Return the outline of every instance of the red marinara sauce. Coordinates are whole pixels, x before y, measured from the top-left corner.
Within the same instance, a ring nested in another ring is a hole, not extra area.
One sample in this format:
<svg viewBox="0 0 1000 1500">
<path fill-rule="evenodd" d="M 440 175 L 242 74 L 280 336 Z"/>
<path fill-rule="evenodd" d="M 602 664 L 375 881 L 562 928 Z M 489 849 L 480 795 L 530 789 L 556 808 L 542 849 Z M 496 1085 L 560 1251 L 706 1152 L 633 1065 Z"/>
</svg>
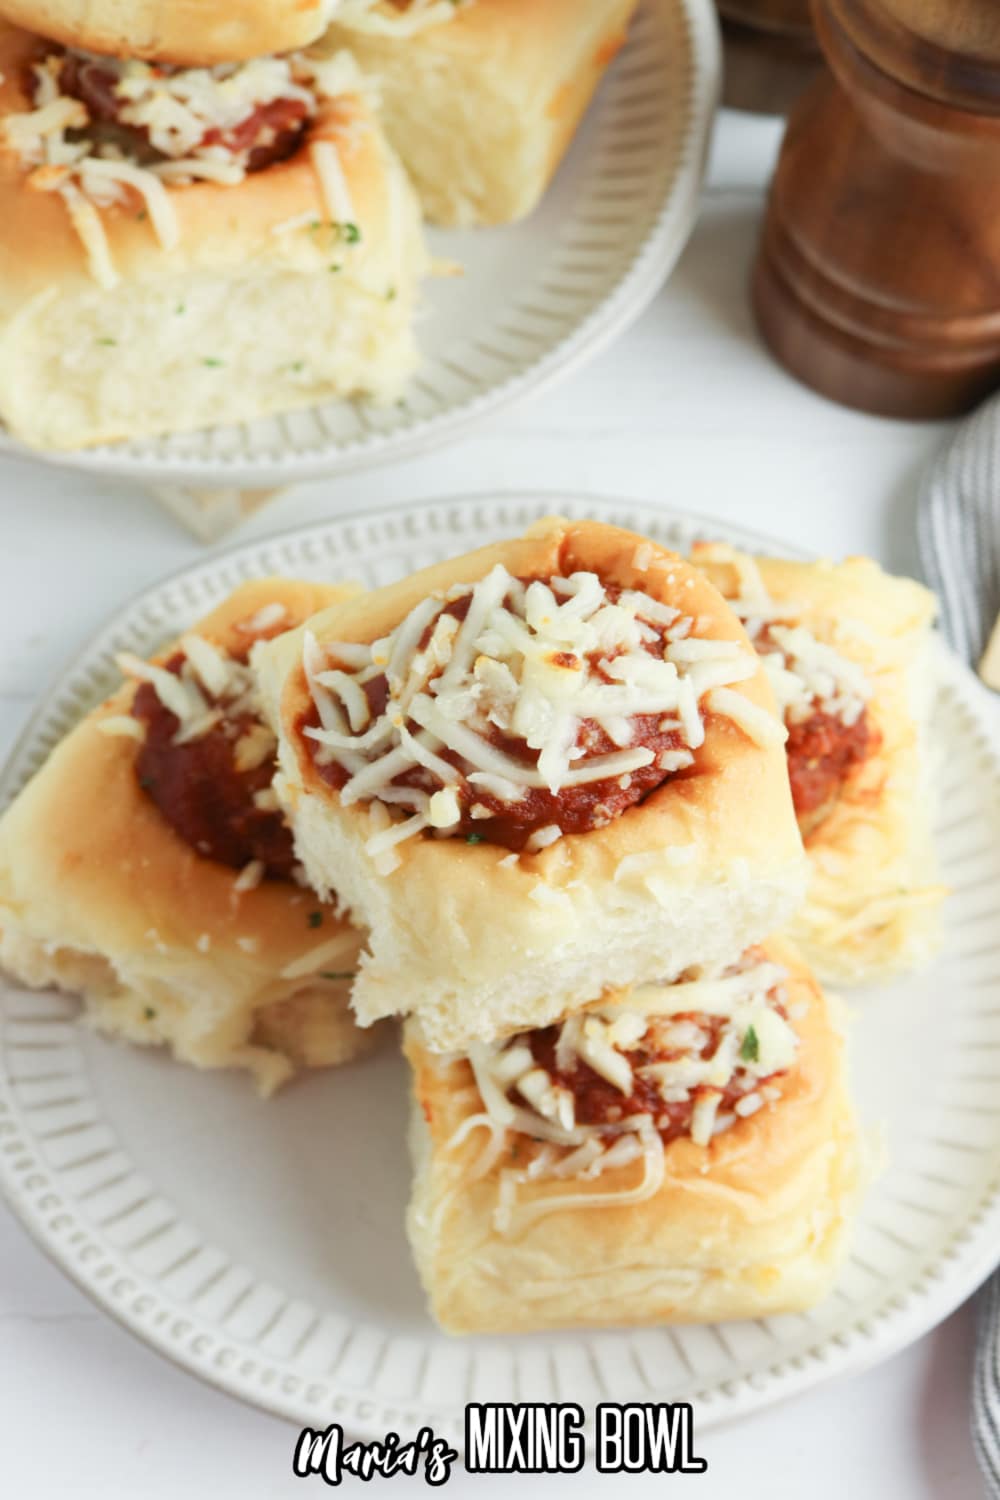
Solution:
<svg viewBox="0 0 1000 1500">
<path fill-rule="evenodd" d="M 160 700 L 151 682 L 138 684 L 131 713 L 146 726 L 145 739 L 135 760 L 139 785 L 179 836 L 201 855 L 239 870 L 255 859 L 263 863 L 267 877 L 289 878 L 296 863 L 291 832 L 280 812 L 258 808 L 253 801 L 256 793 L 270 788 L 275 769 L 273 753 L 252 770 L 237 770 L 234 759 L 235 747 L 241 736 L 261 722 L 252 714 L 225 715 L 220 722 L 198 738 L 179 744 L 173 743 L 180 721 Z M 166 663 L 166 669 L 178 675 L 186 659 L 180 652 Z"/>
<path fill-rule="evenodd" d="M 855 722 L 849 725 L 838 717 L 822 711 L 816 703 L 809 717 L 797 723 L 787 723 L 786 756 L 794 808 L 799 821 L 808 829 L 816 826 L 831 809 L 846 782 L 857 769 L 877 748 L 879 740 L 869 721 L 867 709 L 863 708 Z M 760 654 L 784 654 L 766 625 L 753 642 Z"/>
<path fill-rule="evenodd" d="M 788 725 L 789 737 L 785 746 L 794 807 L 799 819 L 808 818 L 829 808 L 838 796 L 847 780 L 875 749 L 875 737 L 869 725 L 866 711 L 862 711 L 855 723 L 848 725 L 836 716 L 818 710 L 806 720 Z"/>
<path fill-rule="evenodd" d="M 696 767 L 667 772 L 658 765 L 659 754 L 687 748 L 680 729 L 660 730 L 662 714 L 632 716 L 633 736 L 628 748 L 649 748 L 655 753 L 652 763 L 628 774 L 554 792 L 527 787 L 517 803 L 507 803 L 478 787 L 462 783 L 458 789 L 461 819 L 448 833 L 465 836 L 471 842 L 486 842 L 520 852 L 535 831 L 556 823 L 564 834 L 576 834 L 606 826 L 627 809 L 637 804 L 669 778 L 690 776 Z M 539 752 L 491 725 L 484 738 L 530 769 L 537 764 Z M 576 742 L 585 746 L 587 758 L 608 755 L 620 749 L 595 721 L 584 719 Z M 433 793 L 441 788 L 437 777 L 420 766 L 395 777 L 391 785 L 412 787 Z M 373 720 L 382 714 L 388 697 L 388 684 L 383 674 L 364 685 Z M 339 764 L 313 762 L 318 776 L 335 788 L 342 788 L 349 776 Z M 302 732 L 320 725 L 318 710 L 310 703 L 295 727 L 311 756 L 316 744 Z M 441 612 L 463 620 L 471 603 L 468 595 L 445 605 Z M 462 757 L 444 747 L 435 753 L 459 769 Z M 651 655 L 662 654 L 664 639 L 661 635 L 643 644 Z M 570 670 L 578 658 L 562 650 L 553 657 Z M 417 649 L 426 646 L 438 616 L 425 629 Z M 622 590 L 606 585 L 607 597 L 613 602 Z M 595 655 L 589 663 L 606 682 L 612 680 L 600 671 Z M 487 809 L 489 816 L 472 817 L 472 808 Z M 411 720 L 406 727 L 415 734 L 420 730 Z M 526 587 L 533 579 L 518 579 Z"/>
<path fill-rule="evenodd" d="M 291 156 L 299 146 L 309 115 L 306 103 L 297 99 L 277 99 L 258 106 L 240 123 L 228 131 L 210 129 L 200 143 L 203 147 L 220 145 L 235 154 L 247 152 L 246 171 L 252 172 L 260 171 Z"/>
<path fill-rule="evenodd" d="M 210 128 L 205 133 L 197 147 L 220 146 L 234 155 L 246 154 L 246 171 L 251 172 L 262 170 L 291 156 L 299 146 L 309 115 L 305 101 L 295 98 L 280 98 L 255 106 L 243 120 L 229 130 Z M 122 121 L 121 112 L 128 102 L 115 93 L 117 75 L 98 60 L 66 53 L 59 72 L 59 85 L 64 93 L 81 101 L 89 111 L 92 121 L 120 133 L 123 145 L 132 146 L 132 154 L 148 161 L 164 159 L 151 144 L 147 128 Z M 161 66 L 155 70 L 164 75 L 182 70 Z"/>
<path fill-rule="evenodd" d="M 656 1028 L 654 1023 L 638 1046 L 624 1054 L 633 1069 L 633 1092 L 627 1097 L 578 1057 L 571 1069 L 561 1070 L 555 1062 L 560 1026 L 553 1026 L 533 1031 L 525 1036 L 536 1062 L 549 1074 L 555 1083 L 573 1093 L 577 1125 L 609 1126 L 636 1114 L 650 1115 L 665 1145 L 690 1133 L 692 1118 L 699 1094 L 720 1093 L 719 1112 L 729 1111 L 738 1100 L 779 1076 L 755 1077 L 749 1089 L 741 1079 L 738 1065 L 724 1090 L 705 1087 L 691 1089 L 688 1100 L 665 1102 L 655 1081 L 643 1076 L 640 1070 L 648 1065 L 675 1060 L 686 1054 L 656 1045 Z M 708 1037 L 698 1055 L 705 1060 L 712 1058 L 719 1046 L 726 1018 L 698 1013 L 672 1015 L 671 1022 L 692 1021 Z M 511 1094 L 511 1102 L 522 1102 Z"/>
</svg>

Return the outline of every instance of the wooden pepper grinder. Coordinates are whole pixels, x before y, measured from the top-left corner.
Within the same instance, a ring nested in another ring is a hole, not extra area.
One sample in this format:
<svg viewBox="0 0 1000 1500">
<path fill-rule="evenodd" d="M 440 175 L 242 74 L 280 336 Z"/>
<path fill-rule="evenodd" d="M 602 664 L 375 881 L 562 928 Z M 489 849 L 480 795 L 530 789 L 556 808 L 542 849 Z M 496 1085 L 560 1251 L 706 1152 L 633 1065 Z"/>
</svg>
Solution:
<svg viewBox="0 0 1000 1500">
<path fill-rule="evenodd" d="M 819 76 L 793 113 L 772 186 L 752 292 L 758 323 L 773 352 L 799 378 L 838 402 L 895 417 L 925 418 L 959 413 L 1000 385 L 1000 3 L 996 0 L 814 0 L 814 23 L 830 69 Z"/>
<path fill-rule="evenodd" d="M 768 114 L 785 114 L 814 76 L 822 61 L 810 14 L 810 0 L 716 0 L 722 22 L 726 59 L 723 101 L 730 107 Z"/>
<path fill-rule="evenodd" d="M 787 114 L 823 62 L 810 13 L 810 0 L 717 0 L 726 46 L 726 91 L 723 102 L 734 110 L 752 110 L 757 114 Z"/>
</svg>

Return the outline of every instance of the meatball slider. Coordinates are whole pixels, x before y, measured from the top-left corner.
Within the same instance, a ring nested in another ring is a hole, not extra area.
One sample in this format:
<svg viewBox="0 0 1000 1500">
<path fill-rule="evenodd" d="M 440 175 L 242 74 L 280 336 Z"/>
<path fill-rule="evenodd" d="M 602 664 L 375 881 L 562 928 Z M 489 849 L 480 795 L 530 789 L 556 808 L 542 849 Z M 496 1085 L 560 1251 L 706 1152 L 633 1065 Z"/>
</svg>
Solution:
<svg viewBox="0 0 1000 1500">
<path fill-rule="evenodd" d="M 938 944 L 940 909 L 945 892 L 936 879 L 928 815 L 932 785 L 923 738 L 928 702 L 930 630 L 936 608 L 933 596 L 916 581 L 888 576 L 869 558 L 851 558 L 840 564 L 751 557 L 726 545 L 698 545 L 691 555 L 743 619 L 768 674 L 789 733 L 786 752 L 793 799 L 811 865 L 809 895 L 791 930 L 807 957 L 821 974 L 842 982 L 867 980 L 926 961 Z"/>
<path fill-rule="evenodd" d="M 36 447 L 63 449 L 250 419 L 361 392 L 383 401 L 398 397 L 417 360 L 411 325 L 425 255 L 416 200 L 376 121 L 357 67 L 346 54 L 322 58 L 301 52 L 200 69 L 71 51 L 0 23 L 0 414 L 17 437 Z"/>
<path fill-rule="evenodd" d="M 418 1015 L 429 1047 L 445 1051 L 552 1020 L 602 988 L 678 972 L 695 961 L 727 960 L 790 916 L 801 898 L 806 868 L 785 770 L 784 738 L 767 680 L 740 624 L 708 581 L 674 554 L 615 526 L 549 520 L 518 539 L 490 546 L 319 614 L 306 627 L 254 651 L 264 707 L 279 738 L 278 792 L 295 831 L 296 847 L 315 889 L 337 894 L 372 934 L 352 996 L 362 1024 L 398 1012 Z"/>
<path fill-rule="evenodd" d="M 83 996 L 89 1018 L 102 1030 L 136 1043 L 169 1045 L 178 1059 L 199 1067 L 246 1067 L 268 1092 L 301 1067 L 335 1065 L 368 1050 L 374 1038 L 354 1025 L 347 1000 L 361 938 L 302 885 L 290 835 L 272 791 L 275 740 L 261 719 L 246 659 L 253 642 L 275 636 L 348 591 L 275 577 L 246 584 L 151 663 L 127 654 L 118 661 L 129 680 L 67 736 L 0 819 L 0 964 L 22 984 L 52 986 Z"/>
</svg>

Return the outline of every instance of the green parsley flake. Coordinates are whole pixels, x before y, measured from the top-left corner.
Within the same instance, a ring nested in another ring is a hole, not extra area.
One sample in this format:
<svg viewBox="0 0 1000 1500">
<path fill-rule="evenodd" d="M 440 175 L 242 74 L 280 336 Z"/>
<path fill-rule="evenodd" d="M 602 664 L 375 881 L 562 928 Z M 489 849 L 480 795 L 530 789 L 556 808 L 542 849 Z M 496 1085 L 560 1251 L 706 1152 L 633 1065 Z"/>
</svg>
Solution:
<svg viewBox="0 0 1000 1500">
<path fill-rule="evenodd" d="M 334 981 L 352 979 L 356 977 L 357 971 L 321 971 L 321 977 L 325 979 Z"/>
<path fill-rule="evenodd" d="M 740 1058 L 746 1062 L 757 1062 L 759 1058 L 759 1039 L 755 1028 L 751 1025 L 746 1032 L 740 1050 Z"/>
<path fill-rule="evenodd" d="M 323 917 L 322 912 L 318 911 L 313 911 L 308 914 L 307 921 L 310 928 L 317 928 L 322 925 Z"/>
</svg>

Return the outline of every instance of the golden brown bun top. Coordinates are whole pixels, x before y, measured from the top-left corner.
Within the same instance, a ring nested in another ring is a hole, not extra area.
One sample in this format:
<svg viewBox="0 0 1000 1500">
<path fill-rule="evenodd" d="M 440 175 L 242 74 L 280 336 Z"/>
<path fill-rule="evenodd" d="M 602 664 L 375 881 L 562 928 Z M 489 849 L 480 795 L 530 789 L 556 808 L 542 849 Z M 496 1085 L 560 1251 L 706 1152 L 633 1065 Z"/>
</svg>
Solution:
<svg viewBox="0 0 1000 1500">
<path fill-rule="evenodd" d="M 78 726 L 60 744 L 0 821 L 0 868 L 8 866 L 17 883 L 45 890 L 47 901 L 69 914 L 66 921 L 90 934 L 97 951 L 126 951 L 160 941 L 168 950 L 197 949 L 199 939 L 207 933 L 214 958 L 226 954 L 245 967 L 274 971 L 341 932 L 344 926 L 327 906 L 314 933 L 308 915 L 322 905 L 314 894 L 288 881 L 268 880 L 242 893 L 233 889 L 237 871 L 198 854 L 166 821 L 153 801 L 140 789 L 134 767 L 139 744 L 133 738 L 101 732 L 101 722 L 130 712 L 136 684 L 128 681 Z M 292 625 L 344 592 L 343 588 L 272 577 L 245 583 L 192 629 L 224 649 L 242 652 L 251 636 L 238 628 L 263 607 L 279 601 Z M 153 660 L 168 661 L 175 647 L 169 646 Z"/>
<path fill-rule="evenodd" d="M 292 50 L 312 43 L 324 31 L 323 0 L 0 0 L 0 17 L 64 45 L 87 51 L 189 66 L 207 66 Z"/>
<path fill-rule="evenodd" d="M 328 216 L 308 146 L 326 140 L 334 142 L 365 242 L 376 243 L 385 232 L 392 196 L 386 189 L 384 144 L 367 104 L 360 96 L 346 95 L 322 103 L 299 148 L 289 158 L 247 176 L 236 186 L 204 181 L 166 186 L 178 224 L 179 243 L 171 252 L 161 248 L 144 204 L 137 194 L 98 210 L 115 266 L 122 278 L 153 278 L 202 266 L 215 269 L 266 259 L 280 253 L 283 237 L 274 233 L 275 227 L 309 213 L 325 226 Z M 86 252 L 59 192 L 33 190 L 28 183 L 29 170 L 0 134 L 0 312 L 52 287 L 92 289 L 94 282 Z M 0 22 L 0 118 L 34 108 L 27 91 L 30 66 L 50 49 L 40 38 Z M 336 260 L 344 248 L 324 226 L 308 237 L 311 257 L 320 264 Z"/>
</svg>

